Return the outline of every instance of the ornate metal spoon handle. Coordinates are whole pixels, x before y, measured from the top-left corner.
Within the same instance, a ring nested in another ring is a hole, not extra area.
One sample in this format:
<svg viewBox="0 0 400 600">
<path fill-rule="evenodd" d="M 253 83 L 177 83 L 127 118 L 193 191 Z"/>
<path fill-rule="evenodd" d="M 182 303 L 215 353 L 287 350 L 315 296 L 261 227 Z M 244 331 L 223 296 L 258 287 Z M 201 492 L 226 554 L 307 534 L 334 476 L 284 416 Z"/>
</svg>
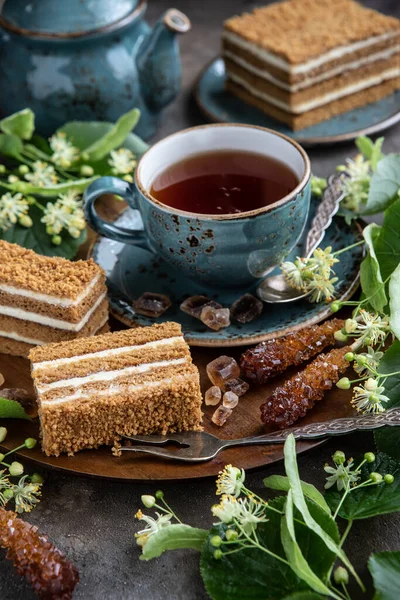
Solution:
<svg viewBox="0 0 400 600">
<path fill-rule="evenodd" d="M 344 195 L 342 190 L 340 174 L 333 174 L 328 179 L 328 184 L 323 194 L 322 200 L 319 204 L 315 215 L 312 221 L 310 230 L 307 236 L 304 255 L 308 258 L 318 246 L 324 236 L 326 230 L 332 222 L 332 219 L 338 210 L 340 202 Z"/>
<path fill-rule="evenodd" d="M 259 441 L 280 443 L 285 441 L 289 434 L 293 434 L 296 439 L 313 439 L 328 436 L 343 435 L 354 431 L 371 430 L 377 429 L 386 426 L 400 426 L 400 408 L 393 408 L 379 414 L 371 414 L 360 416 L 336 419 L 327 422 L 315 423 L 283 430 L 271 433 L 264 436 L 259 436 Z"/>
</svg>

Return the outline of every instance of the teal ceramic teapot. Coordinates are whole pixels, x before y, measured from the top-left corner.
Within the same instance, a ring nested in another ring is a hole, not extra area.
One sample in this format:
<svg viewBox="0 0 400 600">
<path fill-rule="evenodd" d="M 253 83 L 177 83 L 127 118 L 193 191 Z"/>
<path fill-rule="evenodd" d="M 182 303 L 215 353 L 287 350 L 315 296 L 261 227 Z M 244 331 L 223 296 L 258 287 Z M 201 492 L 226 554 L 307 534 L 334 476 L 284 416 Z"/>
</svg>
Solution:
<svg viewBox="0 0 400 600">
<path fill-rule="evenodd" d="M 28 106 L 35 112 L 37 128 L 44 135 L 49 135 L 64 122 L 72 120 L 99 120 L 114 121 L 122 114 L 134 107 L 141 109 L 141 120 L 135 132 L 148 139 L 155 132 L 162 109 L 173 100 L 179 91 L 181 80 L 181 68 L 176 34 L 190 30 L 190 20 L 177 9 L 168 9 L 152 30 L 143 18 L 147 2 L 143 0 L 6 0 L 0 3 L 0 115 L 5 116 Z"/>
</svg>

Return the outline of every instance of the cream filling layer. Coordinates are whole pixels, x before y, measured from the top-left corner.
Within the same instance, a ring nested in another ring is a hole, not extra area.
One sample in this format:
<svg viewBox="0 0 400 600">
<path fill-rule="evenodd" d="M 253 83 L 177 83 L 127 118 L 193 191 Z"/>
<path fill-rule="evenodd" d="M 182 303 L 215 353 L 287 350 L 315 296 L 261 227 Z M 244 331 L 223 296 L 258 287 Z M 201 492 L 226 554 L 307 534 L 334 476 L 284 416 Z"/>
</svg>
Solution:
<svg viewBox="0 0 400 600">
<path fill-rule="evenodd" d="M 55 306 L 69 307 L 79 305 L 91 292 L 100 279 L 100 273 L 98 273 L 84 291 L 75 299 L 53 296 L 16 287 L 5 284 L 0 284 L 0 292 L 4 292 L 10 294 L 28 298 Z"/>
<path fill-rule="evenodd" d="M 45 393 L 54 389 L 66 387 L 78 387 L 90 383 L 111 381 L 124 376 L 148 372 L 160 368 L 184 364 L 188 362 L 187 357 L 161 361 L 150 363 L 145 363 L 112 371 L 102 371 L 85 376 L 55 381 L 49 384 L 37 385 L 36 386 L 39 393 Z"/>
<path fill-rule="evenodd" d="M 243 68 L 251 73 L 272 83 L 278 87 L 292 93 L 295 93 L 300 90 L 305 89 L 319 83 L 332 78 L 348 70 L 354 70 L 377 61 L 390 58 L 395 54 L 400 51 L 400 44 L 376 53 L 336 67 L 313 77 L 310 77 L 296 84 L 288 84 L 278 79 L 266 70 L 255 66 L 239 56 L 228 50 L 224 50 L 223 55 Z"/>
<path fill-rule="evenodd" d="M 33 345 L 38 346 L 49 344 L 49 341 L 38 340 L 28 337 L 22 336 L 15 332 L 8 332 L 0 331 L 0 337 L 5 337 L 13 340 L 22 342 Z M 97 333 L 100 329 L 104 326 L 108 320 L 108 315 L 107 314 L 96 330 Z"/>
<path fill-rule="evenodd" d="M 1 337 L 5 337 L 11 339 L 15 341 L 23 342 L 29 344 L 37 346 L 45 344 L 49 342 L 44 342 L 44 341 L 19 335 L 18 333 L 14 332 L 8 332 L 0 331 L 0 335 Z"/>
<path fill-rule="evenodd" d="M 64 365 L 71 364 L 85 360 L 108 358 L 112 356 L 116 356 L 140 349 L 149 349 L 161 346 L 173 345 L 178 342 L 183 342 L 183 336 L 176 336 L 148 342 L 142 344 L 114 348 L 76 356 L 45 361 L 40 362 L 33 365 L 32 373 L 48 367 L 53 368 L 57 368 Z"/>
<path fill-rule="evenodd" d="M 122 392 L 138 392 L 144 390 L 153 389 L 165 385 L 169 385 L 178 382 L 182 382 L 189 379 L 193 379 L 193 373 L 185 375 L 181 375 L 171 378 L 167 378 L 160 380 L 147 382 L 143 384 L 129 385 L 113 386 L 109 389 L 105 390 L 94 390 L 90 393 L 83 394 L 79 391 L 72 395 L 58 398 L 53 400 L 44 400 L 40 401 L 40 406 L 52 406 L 72 402 L 76 400 L 88 399 L 93 396 L 99 397 L 115 395 Z"/>
<path fill-rule="evenodd" d="M 79 332 L 86 324 L 92 315 L 99 306 L 106 296 L 106 291 L 97 300 L 95 303 L 78 323 L 71 323 L 67 321 L 54 318 L 17 308 L 2 305 L 0 308 L 0 315 L 10 316 L 14 318 L 36 323 L 57 329 L 68 330 L 68 331 Z"/>
<path fill-rule="evenodd" d="M 400 67 L 385 71 L 378 75 L 359 81 L 354 84 L 341 88 L 337 90 L 298 104 L 292 105 L 263 92 L 254 87 L 241 77 L 239 77 L 235 74 L 230 73 L 229 76 L 232 80 L 246 89 L 250 94 L 278 107 L 291 114 L 301 114 L 357 92 L 382 83 L 387 80 L 400 76 Z"/>
<path fill-rule="evenodd" d="M 399 35 L 398 31 L 389 32 L 350 44 L 337 47 L 308 61 L 298 64 L 291 64 L 280 56 L 258 46 L 254 43 L 248 42 L 240 36 L 232 32 L 224 31 L 222 37 L 225 40 L 249 52 L 268 63 L 289 73 L 296 74 L 306 73 L 328 62 L 339 59 L 346 55 L 390 39 Z"/>
</svg>

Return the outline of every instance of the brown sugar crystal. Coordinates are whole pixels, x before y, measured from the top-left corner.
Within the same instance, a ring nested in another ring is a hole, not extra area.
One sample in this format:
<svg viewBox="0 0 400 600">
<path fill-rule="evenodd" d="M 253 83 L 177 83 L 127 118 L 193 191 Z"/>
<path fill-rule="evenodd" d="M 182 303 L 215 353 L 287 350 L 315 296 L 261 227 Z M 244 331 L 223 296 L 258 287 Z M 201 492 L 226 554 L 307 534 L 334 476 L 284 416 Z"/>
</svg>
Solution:
<svg viewBox="0 0 400 600">
<path fill-rule="evenodd" d="M 71 600 L 74 589 L 79 580 L 79 574 L 75 567 L 44 535 L 39 532 L 38 528 L 22 520 L 13 512 L 0 507 L 0 546 L 7 549 L 7 558 L 12 561 L 18 573 L 26 578 L 39 598 L 45 600 Z"/>
<path fill-rule="evenodd" d="M 307 411 L 313 408 L 315 402 L 322 400 L 325 393 L 335 385 L 343 373 L 348 369 L 349 365 L 345 358 L 346 353 L 351 350 L 350 346 L 333 349 L 329 353 L 320 355 L 303 370 L 298 373 L 282 385 L 277 387 L 261 408 L 261 419 L 264 424 L 277 426 L 283 429 L 290 426 L 305 415 Z"/>
<path fill-rule="evenodd" d="M 171 432 L 201 429 L 202 414 L 201 409 L 202 399 L 199 383 L 199 373 L 192 361 L 189 348 L 183 337 L 180 325 L 167 322 L 149 327 L 138 328 L 36 348 L 30 352 L 33 379 L 38 400 L 42 439 L 42 448 L 47 455 L 58 455 L 64 452 L 71 454 L 85 448 L 96 448 L 102 444 L 111 445 L 122 435 L 166 434 Z"/>
<path fill-rule="evenodd" d="M 296 366 L 308 360 L 326 348 L 335 344 L 334 333 L 344 327 L 344 321 L 340 319 L 331 319 L 319 325 L 313 325 L 292 333 L 286 336 L 260 343 L 255 347 L 248 350 L 242 355 L 240 363 L 242 372 L 246 378 L 259 384 L 266 383 L 270 378 L 275 376 L 292 366 Z"/>
</svg>

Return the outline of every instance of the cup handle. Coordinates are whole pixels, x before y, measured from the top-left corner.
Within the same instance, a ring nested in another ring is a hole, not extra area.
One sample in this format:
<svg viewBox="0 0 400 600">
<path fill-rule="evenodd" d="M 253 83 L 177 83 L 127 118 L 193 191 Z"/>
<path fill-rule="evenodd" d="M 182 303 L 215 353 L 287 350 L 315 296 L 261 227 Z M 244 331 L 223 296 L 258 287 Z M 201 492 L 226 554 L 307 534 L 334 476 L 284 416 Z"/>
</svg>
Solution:
<svg viewBox="0 0 400 600">
<path fill-rule="evenodd" d="M 107 194 L 114 194 L 124 199 L 132 209 L 138 210 L 136 194 L 138 193 L 134 185 L 115 177 L 108 176 L 99 178 L 88 186 L 84 195 L 84 209 L 85 217 L 89 225 L 94 231 L 100 235 L 119 242 L 131 244 L 147 249 L 149 248 L 145 231 L 140 229 L 134 230 L 122 227 L 105 221 L 98 214 L 95 208 L 95 202 L 101 196 Z"/>
</svg>

